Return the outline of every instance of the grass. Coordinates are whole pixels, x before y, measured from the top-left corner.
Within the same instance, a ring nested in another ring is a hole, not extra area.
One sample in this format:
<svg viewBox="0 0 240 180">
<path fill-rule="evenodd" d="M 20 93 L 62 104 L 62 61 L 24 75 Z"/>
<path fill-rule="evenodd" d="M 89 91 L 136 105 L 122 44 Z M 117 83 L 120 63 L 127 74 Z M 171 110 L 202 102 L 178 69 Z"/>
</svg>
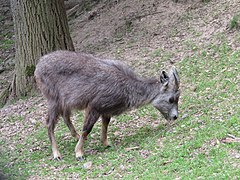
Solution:
<svg viewBox="0 0 240 180">
<path fill-rule="evenodd" d="M 1 41 L 2 46 L 1 44 L 0 47 L 0 48 L 4 50 L 7 50 L 11 48 L 15 42 L 13 41 L 15 40 L 8 39 L 4 39 L 2 40 Z"/>
<path fill-rule="evenodd" d="M 240 14 L 239 13 L 235 15 L 234 15 L 231 20 L 229 25 L 230 29 L 237 29 L 239 26 L 239 20 Z"/>
<path fill-rule="evenodd" d="M 59 144 L 59 149 L 62 154 L 64 159 L 61 161 L 55 161 L 51 160 L 51 150 L 48 139 L 46 129 L 39 125 L 35 127 L 35 131 L 25 138 L 22 144 L 18 144 L 14 151 L 7 146 L 12 143 L 1 141 L 0 144 L 2 148 L 0 162 L 4 174 L 10 177 L 10 179 L 25 179 L 34 175 L 44 178 L 55 178 L 64 179 L 68 177 L 86 179 L 84 178 L 113 179 L 117 178 L 130 179 L 138 178 L 143 179 L 239 179 L 240 175 L 239 166 L 240 166 L 239 157 L 240 148 L 239 143 L 222 143 L 222 139 L 227 137 L 230 134 L 236 137 L 240 137 L 240 126 L 239 119 L 240 115 L 239 100 L 239 63 L 240 51 L 233 51 L 226 42 L 222 42 L 219 46 L 209 45 L 209 47 L 202 49 L 198 47 L 198 51 L 192 50 L 195 54 L 191 57 L 187 57 L 176 65 L 180 70 L 181 81 L 182 85 L 182 92 L 180 106 L 180 117 L 186 117 L 174 124 L 168 125 L 161 121 L 157 127 L 151 125 L 151 122 L 158 120 L 159 116 L 155 109 L 149 106 L 140 109 L 132 113 L 127 113 L 121 116 L 115 118 L 110 126 L 109 133 L 110 140 L 112 144 L 112 148 L 106 149 L 100 144 L 100 123 L 96 124 L 85 146 L 87 159 L 83 162 L 76 162 L 74 155 L 74 149 L 76 142 L 70 135 L 69 131 L 62 121 L 58 124 L 56 132 L 57 140 Z M 90 160 L 93 164 L 91 169 L 84 169 L 82 165 Z M 79 113 L 77 127 L 81 129 L 83 114 Z M 19 118 L 14 117 L 10 117 L 9 121 L 13 123 L 18 119 L 24 119 L 20 116 Z M 15 137 L 12 141 L 17 141 L 19 137 Z M 158 55 L 158 50 L 153 55 Z"/>
<path fill-rule="evenodd" d="M 239 66 L 240 51 L 231 49 L 225 34 L 219 33 L 216 38 L 218 39 L 217 44 L 211 44 L 201 47 L 192 38 L 183 42 L 184 52 L 191 52 L 191 55 L 186 57 L 175 65 L 179 71 L 182 92 L 179 106 L 180 118 L 175 124 L 167 124 L 157 111 L 151 106 L 143 107 L 135 111 L 114 118 L 111 122 L 109 129 L 109 137 L 112 147 L 107 149 L 100 144 L 100 132 L 101 126 L 100 121 L 96 124 L 85 146 L 86 160 L 82 162 L 76 161 L 74 151 L 76 140 L 72 138 L 68 129 L 61 119 L 56 129 L 56 136 L 60 151 L 63 157 L 63 161 L 53 161 L 46 128 L 42 124 L 36 123 L 32 129 L 26 123 L 13 137 L 0 137 L 0 171 L 10 179 L 48 179 L 115 179 L 119 178 L 130 179 L 240 179 L 240 147 L 239 143 L 225 143 L 221 141 L 229 135 L 240 137 L 240 108 L 239 104 L 240 94 L 239 85 L 240 79 L 239 74 L 240 64 Z M 175 52 L 169 51 L 161 47 L 151 52 L 144 46 L 141 53 L 148 55 L 150 59 L 162 59 L 148 71 L 159 69 L 163 61 L 167 61 L 172 58 Z M 116 32 L 115 37 L 120 38 L 132 31 L 132 24 L 127 21 L 123 28 Z M 17 122 L 24 122 L 25 118 L 23 115 L 8 117 L 8 123 L 17 126 Z M 78 113 L 75 124 L 78 130 L 82 129 L 83 113 Z M 97 51 L 103 51 L 107 42 L 90 47 Z M 236 28 L 238 24 L 238 17 L 234 16 L 229 27 Z M 181 20 L 192 20 L 194 16 L 190 13 L 186 13 Z M 2 48 L 8 48 L 13 42 L 7 39 L 3 44 Z M 188 29 L 194 36 L 199 37 L 201 33 L 193 29 Z M 83 167 L 85 162 L 92 162 L 92 166 L 89 170 Z M 120 55 L 125 49 L 118 48 L 116 54 Z M 33 106 L 29 110 L 38 112 L 38 109 Z M 172 36 L 176 35 L 178 30 L 173 30 Z M 131 42 L 128 46 L 133 47 L 135 42 Z M 0 128 L 5 125 L 0 120 Z M 30 131 L 25 135 L 26 130 Z"/>
</svg>

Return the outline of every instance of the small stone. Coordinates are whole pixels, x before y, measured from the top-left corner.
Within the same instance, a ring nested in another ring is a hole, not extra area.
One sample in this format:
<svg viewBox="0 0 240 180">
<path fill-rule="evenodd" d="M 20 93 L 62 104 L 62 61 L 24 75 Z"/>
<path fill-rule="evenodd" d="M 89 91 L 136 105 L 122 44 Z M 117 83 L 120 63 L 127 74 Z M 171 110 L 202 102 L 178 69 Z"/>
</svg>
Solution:
<svg viewBox="0 0 240 180">
<path fill-rule="evenodd" d="M 120 165 L 120 167 L 119 168 L 123 171 L 126 169 L 124 165 Z"/>
<path fill-rule="evenodd" d="M 92 167 L 92 163 L 93 165 L 92 161 L 90 161 L 83 164 L 83 166 L 84 169 L 91 169 Z"/>
<path fill-rule="evenodd" d="M 188 117 L 188 114 L 183 114 L 182 118 L 180 119 L 184 119 Z"/>
<path fill-rule="evenodd" d="M 120 131 L 115 131 L 114 134 L 114 136 L 118 136 L 122 134 L 121 133 Z"/>
<path fill-rule="evenodd" d="M 29 119 L 31 123 L 35 125 L 37 121 L 35 119 L 31 118 Z"/>
<path fill-rule="evenodd" d="M 123 177 L 121 174 L 117 173 L 115 176 L 116 179 L 119 179 Z"/>
</svg>

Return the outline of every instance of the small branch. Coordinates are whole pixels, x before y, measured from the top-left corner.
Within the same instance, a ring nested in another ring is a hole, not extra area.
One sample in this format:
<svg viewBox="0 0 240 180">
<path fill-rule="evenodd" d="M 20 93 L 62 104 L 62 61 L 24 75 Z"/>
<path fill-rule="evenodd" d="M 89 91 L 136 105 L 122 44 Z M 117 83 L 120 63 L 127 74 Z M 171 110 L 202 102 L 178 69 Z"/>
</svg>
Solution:
<svg viewBox="0 0 240 180">
<path fill-rule="evenodd" d="M 79 5 L 81 4 L 78 4 L 74 6 L 74 7 L 67 11 L 67 16 L 70 17 L 76 14 L 77 12 L 82 6 Z"/>
<path fill-rule="evenodd" d="M 223 139 L 220 141 L 223 143 L 240 143 L 240 138 L 231 138 L 227 137 Z"/>
<path fill-rule="evenodd" d="M 135 146 L 137 147 L 133 147 L 125 148 L 126 151 L 129 151 L 139 149 L 139 147 Z"/>
<path fill-rule="evenodd" d="M 230 134 L 227 134 L 227 136 L 233 139 L 236 139 L 236 137 Z"/>
</svg>

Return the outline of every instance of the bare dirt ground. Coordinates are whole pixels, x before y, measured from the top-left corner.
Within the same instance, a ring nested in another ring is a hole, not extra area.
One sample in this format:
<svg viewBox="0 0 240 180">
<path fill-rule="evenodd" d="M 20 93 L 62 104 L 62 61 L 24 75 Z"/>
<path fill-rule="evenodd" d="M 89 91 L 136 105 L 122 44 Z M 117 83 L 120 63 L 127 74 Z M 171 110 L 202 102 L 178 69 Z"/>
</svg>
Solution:
<svg viewBox="0 0 240 180">
<path fill-rule="evenodd" d="M 171 62 L 179 61 L 187 56 L 191 56 L 190 50 L 186 49 L 187 42 L 196 44 L 199 46 L 206 46 L 219 40 L 216 36 L 221 33 L 226 33 L 229 39 L 233 39 L 234 33 L 228 30 L 229 23 L 234 14 L 238 13 L 239 2 L 227 0 L 221 1 L 211 1 L 205 4 L 199 0 L 189 1 L 179 1 L 179 4 L 169 0 L 164 0 L 158 1 L 154 0 L 144 1 L 133 0 L 133 1 L 120 0 L 109 3 L 100 4 L 91 11 L 80 16 L 71 22 L 71 29 L 74 42 L 77 51 L 83 51 L 93 53 L 105 57 L 110 57 L 123 59 L 129 64 L 136 65 L 141 73 L 145 74 L 147 67 L 159 61 L 167 66 Z M 165 53 L 160 53 L 159 58 L 154 58 L 150 55 L 158 49 L 164 52 L 168 52 L 172 55 L 163 62 L 161 57 Z M 234 48 L 239 48 L 238 43 L 233 41 L 231 45 Z M 91 21 L 87 20 L 94 11 L 95 15 Z"/>
<path fill-rule="evenodd" d="M 76 51 L 88 52 L 99 56 L 122 60 L 134 67 L 137 72 L 144 76 L 153 75 L 158 75 L 160 70 L 184 58 L 192 55 L 192 49 L 199 47 L 206 47 L 210 44 L 217 44 L 221 42 L 221 34 L 224 34 L 233 49 L 239 49 L 239 39 L 233 39 L 239 31 L 231 31 L 229 28 L 229 23 L 231 19 L 240 9 L 240 0 L 215 0 L 205 3 L 199 0 L 179 0 L 178 4 L 170 0 L 150 0 L 146 1 L 132 0 L 103 0 L 89 11 L 79 12 L 69 21 L 71 33 L 74 43 Z M 21 100 L 11 105 L 3 107 L 0 111 L 0 129 L 1 137 L 9 142 L 16 133 L 20 134 L 19 142 L 13 142 L 9 144 L 11 149 L 14 149 L 14 144 L 23 142 L 27 133 L 32 131 L 35 124 L 40 122 L 44 127 L 44 121 L 47 110 L 46 101 L 40 95 L 26 100 Z M 6 65 L 9 59 L 11 64 L 14 51 L 14 47 L 7 51 L 0 47 L 0 55 L 3 62 L 4 71 L 0 73 L 1 89 L 11 80 L 12 70 L 12 65 Z M 0 29 L 1 36 L 7 32 L 13 32 L 13 28 L 8 4 L 3 4 L 1 0 L 1 13 L 5 14 L 7 18 L 1 19 Z M 25 120 L 11 122 L 8 117 L 16 117 L 20 114 Z M 12 38 L 12 35 L 7 38 Z"/>
</svg>

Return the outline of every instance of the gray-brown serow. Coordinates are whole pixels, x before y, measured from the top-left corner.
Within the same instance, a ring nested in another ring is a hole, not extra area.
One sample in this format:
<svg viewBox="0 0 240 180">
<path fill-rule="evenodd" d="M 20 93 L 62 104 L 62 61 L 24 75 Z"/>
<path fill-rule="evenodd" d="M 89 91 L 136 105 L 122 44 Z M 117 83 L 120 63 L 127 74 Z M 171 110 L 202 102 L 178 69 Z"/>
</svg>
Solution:
<svg viewBox="0 0 240 180">
<path fill-rule="evenodd" d="M 70 130 L 73 137 L 77 138 L 78 142 L 75 148 L 76 157 L 79 161 L 83 159 L 84 152 L 83 148 L 84 142 L 91 131 L 94 125 L 101 115 L 102 121 L 102 131 L 101 140 L 105 146 L 109 146 L 107 138 L 107 133 L 108 125 L 112 116 L 121 114 L 125 111 L 151 103 L 154 107 L 160 111 L 167 120 L 175 120 L 178 116 L 178 102 L 180 93 L 179 88 L 180 81 L 176 69 L 172 68 L 169 73 L 162 71 L 159 79 L 151 78 L 147 79 L 140 77 L 133 72 L 133 70 L 123 63 L 119 61 L 98 58 L 91 55 L 66 51 L 57 51 L 42 57 L 36 67 L 35 74 L 36 81 L 41 91 L 47 99 L 48 103 L 48 115 L 47 120 L 48 134 L 52 147 L 54 159 L 61 159 L 61 155 L 58 149 L 54 134 L 54 129 L 60 115 L 63 117 L 64 121 Z M 72 109 L 85 110 L 85 118 L 83 128 L 80 136 L 76 131 L 70 119 Z"/>
</svg>

